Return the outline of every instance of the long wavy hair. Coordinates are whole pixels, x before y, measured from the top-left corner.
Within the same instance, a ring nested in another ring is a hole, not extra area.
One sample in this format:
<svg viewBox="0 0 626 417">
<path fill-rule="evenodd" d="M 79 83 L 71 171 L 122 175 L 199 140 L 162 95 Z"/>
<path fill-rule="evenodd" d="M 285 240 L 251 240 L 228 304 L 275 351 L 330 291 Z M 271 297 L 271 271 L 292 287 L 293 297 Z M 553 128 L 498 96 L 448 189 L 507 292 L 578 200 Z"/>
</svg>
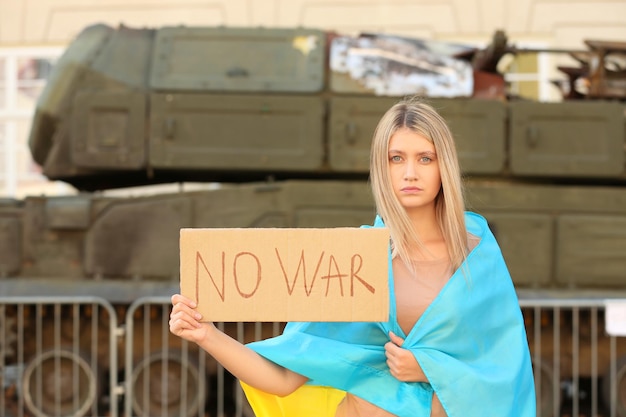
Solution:
<svg viewBox="0 0 626 417">
<path fill-rule="evenodd" d="M 413 265 L 410 254 L 410 247 L 423 246 L 411 223 L 409 216 L 395 195 L 390 177 L 388 152 L 390 139 L 397 130 L 405 128 L 426 138 L 433 143 L 438 159 L 442 185 L 441 189 L 435 200 L 436 217 L 447 246 L 452 266 L 456 269 L 460 266 L 468 254 L 467 239 L 464 216 L 465 209 L 462 182 L 456 148 L 452 134 L 445 121 L 433 107 L 420 98 L 415 97 L 405 99 L 391 107 L 383 116 L 379 122 L 373 136 L 370 155 L 370 180 L 377 211 L 389 229 L 393 245 L 393 256 L 399 256 L 409 266 Z"/>
</svg>

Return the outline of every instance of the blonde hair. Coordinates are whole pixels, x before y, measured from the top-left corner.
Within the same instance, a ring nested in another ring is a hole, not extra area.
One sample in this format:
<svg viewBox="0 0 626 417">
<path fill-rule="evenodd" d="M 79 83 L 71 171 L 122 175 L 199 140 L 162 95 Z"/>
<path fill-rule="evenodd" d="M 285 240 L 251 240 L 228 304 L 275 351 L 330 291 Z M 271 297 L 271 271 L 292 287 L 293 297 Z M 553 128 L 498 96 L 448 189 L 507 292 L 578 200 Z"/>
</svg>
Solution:
<svg viewBox="0 0 626 417">
<path fill-rule="evenodd" d="M 393 245 L 393 256 L 399 256 L 409 266 L 413 265 L 410 255 L 410 248 L 416 244 L 422 247 L 422 243 L 414 230 L 408 215 L 394 193 L 388 168 L 389 164 L 388 153 L 390 139 L 395 132 L 404 128 L 423 136 L 433 143 L 439 164 L 442 187 L 435 200 L 436 217 L 447 245 L 452 266 L 456 269 L 462 264 L 468 252 L 464 213 L 465 209 L 460 169 L 454 140 L 450 130 L 445 121 L 433 107 L 418 98 L 409 98 L 401 101 L 390 108 L 379 121 L 372 140 L 370 156 L 370 179 L 377 211 L 389 229 Z"/>
</svg>

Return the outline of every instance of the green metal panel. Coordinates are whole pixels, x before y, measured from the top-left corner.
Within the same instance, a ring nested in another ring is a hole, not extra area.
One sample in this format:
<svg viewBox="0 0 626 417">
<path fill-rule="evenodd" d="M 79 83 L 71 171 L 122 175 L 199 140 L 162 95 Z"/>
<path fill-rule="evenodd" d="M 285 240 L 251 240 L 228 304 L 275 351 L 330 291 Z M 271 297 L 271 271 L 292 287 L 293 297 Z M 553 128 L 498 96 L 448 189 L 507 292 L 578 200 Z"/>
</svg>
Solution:
<svg viewBox="0 0 626 417">
<path fill-rule="evenodd" d="M 0 277 L 3 278 L 17 273 L 20 269 L 22 256 L 21 247 L 21 223 L 19 218 L 5 217 L 0 213 Z"/>
<path fill-rule="evenodd" d="M 0 281 L 5 278 L 17 275 L 20 271 L 23 257 L 23 235 L 22 231 L 23 227 L 23 209 L 18 201 L 10 198 L 0 198 Z"/>
<path fill-rule="evenodd" d="M 432 99 L 427 101 L 434 106 L 446 120 L 456 140 L 461 168 L 465 173 L 486 174 L 502 172 L 505 161 L 505 128 L 506 108 L 504 103 L 494 100 Z M 385 111 L 399 100 L 398 98 L 373 98 L 344 96 L 330 98 L 329 137 L 329 159 L 331 168 L 338 171 L 357 172 L 367 172 L 369 168 L 369 150 L 375 127 Z"/>
<path fill-rule="evenodd" d="M 567 185 L 549 185 L 511 182 L 493 179 L 488 181 L 476 180 L 466 182 L 466 193 L 470 209 L 504 212 L 511 211 L 549 213 L 596 213 L 602 215 L 608 215 L 613 214 L 626 215 L 626 193 L 622 187 Z"/>
<path fill-rule="evenodd" d="M 569 177 L 620 177 L 624 172 L 624 107 L 617 103 L 599 102 L 570 102 L 556 103 L 514 102 L 510 103 L 510 159 L 512 172 L 517 175 Z"/>
<path fill-rule="evenodd" d="M 373 211 L 361 208 L 346 207 L 340 208 L 327 208 L 320 207 L 316 208 L 310 208 L 298 210 L 295 214 L 296 216 L 295 222 L 297 227 L 313 228 L 322 227 L 357 227 L 366 224 L 371 224 L 374 220 Z"/>
<path fill-rule="evenodd" d="M 367 224 L 373 224 L 375 216 L 375 211 L 371 189 L 368 183 L 364 181 L 323 181 L 317 182 L 291 181 L 285 188 L 285 199 L 290 202 L 293 221 L 293 227 L 357 227 Z"/>
<path fill-rule="evenodd" d="M 538 288 L 550 284 L 553 265 L 553 237 L 554 229 L 552 217 L 548 214 L 532 214 L 516 212 L 513 208 L 510 213 L 496 213 L 485 211 L 481 213 L 485 216 L 500 246 L 514 283 L 519 286 Z"/>
<path fill-rule="evenodd" d="M 85 237 L 84 254 L 85 274 L 97 278 L 172 279 L 177 279 L 179 271 L 179 249 L 178 245 L 180 228 L 191 226 L 191 201 L 184 195 L 161 195 L 161 196 L 130 199 L 123 199 L 110 201 L 107 208 L 94 220 Z"/>
<path fill-rule="evenodd" d="M 198 193 L 193 195 L 194 227 L 333 227 L 348 226 L 357 227 L 364 224 L 372 224 L 375 214 L 369 185 L 363 181 L 307 181 L 286 181 L 263 183 L 252 183 L 236 186 L 227 186 L 208 193 Z"/>
<path fill-rule="evenodd" d="M 29 137 L 29 146 L 34 158 L 40 165 L 44 165 L 49 151 L 53 144 L 53 137 L 57 121 L 63 119 L 66 115 L 68 103 L 71 103 L 76 86 L 80 81 L 87 67 L 94 57 L 107 41 L 113 31 L 110 27 L 101 24 L 97 24 L 88 27 L 81 32 L 78 37 L 74 40 L 56 63 L 37 102 L 37 105 Z"/>
<path fill-rule="evenodd" d="M 382 98 L 347 97 L 334 97 L 330 99 L 328 132 L 329 140 L 329 164 L 333 170 L 348 172 L 369 172 L 369 154 L 372 137 L 378 121 L 389 107 L 399 100 L 395 98 Z"/>
<path fill-rule="evenodd" d="M 66 197 L 28 197 L 25 201 L 22 224 L 23 254 L 21 271 L 23 276 L 32 277 L 44 277 L 52 279 L 58 278 L 79 280 L 83 277 L 84 231 L 77 228 L 71 229 L 53 229 L 48 222 L 47 207 L 55 205 L 49 200 L 62 199 Z"/>
<path fill-rule="evenodd" d="M 435 107 L 447 122 L 455 138 L 461 169 L 464 173 L 473 174 L 496 174 L 502 172 L 505 162 L 506 134 L 506 104 L 497 100 L 463 99 L 440 99 L 438 100 L 431 100 L 431 104 Z"/>
<path fill-rule="evenodd" d="M 282 195 L 283 183 L 251 183 L 240 185 L 222 185 L 217 189 L 210 192 L 200 192 L 192 194 L 193 212 L 193 227 L 239 228 L 244 227 L 289 227 L 289 217 L 284 207 Z"/>
<path fill-rule="evenodd" d="M 202 91 L 290 92 L 317 92 L 323 88 L 325 72 L 326 36 L 323 31 L 308 29 L 286 29 L 206 27 L 200 28 L 168 27 L 159 30 L 156 37 L 153 58 L 153 70 L 151 74 L 151 87 L 155 89 L 168 89 Z"/>
<path fill-rule="evenodd" d="M 318 97 L 207 95 L 183 94 L 154 94 L 151 99 L 151 117 L 150 163 L 153 167 L 162 168 L 249 170 L 261 169 L 273 171 L 312 171 L 321 168 L 323 159 L 323 138 L 322 125 L 324 110 L 322 100 Z"/>
<path fill-rule="evenodd" d="M 626 283 L 626 215 L 578 215 L 574 214 L 561 216 L 557 225 L 558 250 L 556 255 L 557 263 L 557 279 L 559 283 L 571 286 L 588 286 L 600 287 L 604 286 L 623 287 Z"/>
<path fill-rule="evenodd" d="M 71 196 L 52 198 L 45 201 L 46 226 L 50 229 L 81 230 L 85 230 L 90 226 L 91 218 L 91 198 L 84 195 L 78 195 L 76 196 Z"/>
<path fill-rule="evenodd" d="M 151 29 L 135 29 L 121 26 L 112 32 L 106 43 L 99 51 L 91 66 L 92 73 L 98 76 L 118 82 L 125 86 L 130 86 L 144 90 L 148 87 L 148 77 L 151 63 L 155 30 Z"/>
<path fill-rule="evenodd" d="M 626 284 L 626 194 L 621 187 L 573 186 L 517 184 L 493 181 L 470 181 L 467 188 L 468 206 L 471 210 L 483 213 L 494 225 L 495 233 L 517 284 L 534 286 L 537 282 L 543 287 L 580 287 L 599 288 Z M 517 224 L 501 224 L 501 218 L 514 219 Z"/>
<path fill-rule="evenodd" d="M 138 169 L 146 166 L 146 98 L 144 94 L 138 92 L 122 91 L 82 92 L 75 97 L 71 134 L 72 158 L 76 166 L 86 168 L 128 169 Z"/>
</svg>

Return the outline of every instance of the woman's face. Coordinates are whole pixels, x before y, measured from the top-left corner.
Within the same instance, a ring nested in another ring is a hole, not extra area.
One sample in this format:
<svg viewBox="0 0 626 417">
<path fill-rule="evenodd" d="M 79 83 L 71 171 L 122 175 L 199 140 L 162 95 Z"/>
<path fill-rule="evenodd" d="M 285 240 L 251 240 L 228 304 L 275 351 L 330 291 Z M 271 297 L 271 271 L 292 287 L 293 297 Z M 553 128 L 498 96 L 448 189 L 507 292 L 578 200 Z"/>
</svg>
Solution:
<svg viewBox="0 0 626 417">
<path fill-rule="evenodd" d="M 441 178 L 439 166 L 434 144 L 424 137 L 406 128 L 402 128 L 392 135 L 389 142 L 388 161 L 390 176 L 394 192 L 403 207 L 408 211 L 414 211 L 426 208 L 434 209 L 435 199 L 441 188 Z"/>
</svg>

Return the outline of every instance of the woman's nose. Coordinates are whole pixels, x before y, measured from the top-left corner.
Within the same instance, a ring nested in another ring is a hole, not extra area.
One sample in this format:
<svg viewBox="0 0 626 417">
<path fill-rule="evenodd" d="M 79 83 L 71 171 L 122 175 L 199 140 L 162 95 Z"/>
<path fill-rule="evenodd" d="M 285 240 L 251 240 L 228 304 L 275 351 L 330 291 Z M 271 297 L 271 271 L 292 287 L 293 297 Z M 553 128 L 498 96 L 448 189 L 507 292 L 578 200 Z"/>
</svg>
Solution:
<svg viewBox="0 0 626 417">
<path fill-rule="evenodd" d="M 407 163 L 405 169 L 405 179 L 416 179 L 417 177 L 417 170 L 414 164 L 412 163 Z"/>
</svg>

